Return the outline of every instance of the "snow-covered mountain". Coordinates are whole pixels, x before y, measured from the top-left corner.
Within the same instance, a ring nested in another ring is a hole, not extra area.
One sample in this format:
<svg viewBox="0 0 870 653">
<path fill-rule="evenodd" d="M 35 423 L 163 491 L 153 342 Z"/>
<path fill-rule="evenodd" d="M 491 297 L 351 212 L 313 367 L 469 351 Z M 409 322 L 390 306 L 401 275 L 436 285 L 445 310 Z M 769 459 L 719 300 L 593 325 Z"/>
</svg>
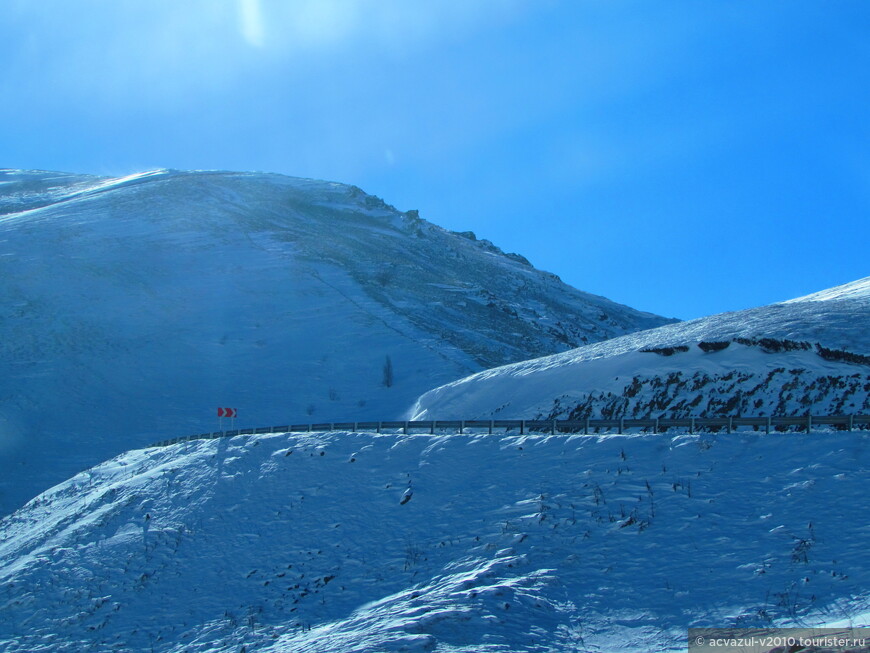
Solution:
<svg viewBox="0 0 870 653">
<path fill-rule="evenodd" d="M 0 473 L 0 515 L 46 488 L 121 451 L 171 436 L 217 429 L 217 407 L 238 409 L 236 427 L 314 421 L 395 418 L 425 390 L 485 368 L 554 352 L 660 324 L 668 321 L 576 290 L 472 234 L 454 234 L 422 220 L 414 210 L 403 213 L 352 186 L 266 174 L 156 171 L 115 179 L 33 171 L 4 170 L 0 172 Z"/>
<path fill-rule="evenodd" d="M 52 488 L 0 523 L 0 649 L 7 653 L 103 651 L 354 653 L 396 651 L 448 653 L 619 652 L 685 651 L 687 627 L 858 626 L 870 624 L 870 552 L 865 505 L 870 476 L 870 433 L 842 432 L 742 434 L 597 436 L 287 434 L 194 441 L 127 453 Z"/>
<path fill-rule="evenodd" d="M 555 418 L 562 419 L 766 415 L 841 414 L 870 412 L 870 277 L 849 284 L 782 303 L 673 324 L 578 348 L 572 351 L 484 371 L 430 391 L 422 396 L 410 411 L 414 419 Z"/>
</svg>

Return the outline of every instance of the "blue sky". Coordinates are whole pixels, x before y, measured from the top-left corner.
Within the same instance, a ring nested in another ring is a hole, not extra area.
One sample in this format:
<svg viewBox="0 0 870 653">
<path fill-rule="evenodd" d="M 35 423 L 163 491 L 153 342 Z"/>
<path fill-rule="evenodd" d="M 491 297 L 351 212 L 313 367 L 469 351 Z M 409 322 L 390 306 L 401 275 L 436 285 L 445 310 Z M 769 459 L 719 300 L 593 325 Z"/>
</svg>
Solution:
<svg viewBox="0 0 870 653">
<path fill-rule="evenodd" d="M 446 228 L 472 231 L 562 277 L 573 286 L 661 315 L 689 318 L 779 301 L 870 275 L 870 4 L 864 0 L 829 2 L 779 1 L 461 0 L 6 0 L 0 11 L 0 166 L 118 174 L 153 168 L 259 170 L 348 182 Z"/>
</svg>

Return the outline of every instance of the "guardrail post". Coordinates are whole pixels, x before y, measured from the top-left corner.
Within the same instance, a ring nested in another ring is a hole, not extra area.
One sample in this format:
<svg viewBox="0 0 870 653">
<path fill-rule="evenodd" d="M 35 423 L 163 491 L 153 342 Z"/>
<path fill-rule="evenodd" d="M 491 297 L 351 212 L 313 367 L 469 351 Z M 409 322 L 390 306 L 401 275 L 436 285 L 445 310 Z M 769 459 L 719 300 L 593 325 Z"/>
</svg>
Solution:
<svg viewBox="0 0 870 653">
<path fill-rule="evenodd" d="M 619 421 L 619 432 L 620 434 L 624 433 L 625 429 L 624 428 L 624 418 L 620 418 Z"/>
<path fill-rule="evenodd" d="M 408 433 L 408 421 L 405 421 L 403 425 L 403 433 L 406 434 Z"/>
<path fill-rule="evenodd" d="M 588 435 L 589 433 L 589 418 L 587 417 L 584 422 L 584 435 Z"/>
<path fill-rule="evenodd" d="M 766 421 L 766 434 L 770 434 L 771 430 L 771 423 L 772 421 L 770 416 L 767 416 Z"/>
<path fill-rule="evenodd" d="M 433 419 L 430 423 L 430 434 L 434 435 L 435 431 L 435 422 Z"/>
<path fill-rule="evenodd" d="M 733 417 L 729 416 L 728 418 L 727 431 L 728 434 L 731 434 L 733 430 Z"/>
<path fill-rule="evenodd" d="M 557 432 L 556 419 L 552 420 L 551 428 L 551 432 L 554 436 Z"/>
<path fill-rule="evenodd" d="M 848 430 L 851 432 L 853 430 L 854 420 L 854 415 L 849 414 L 848 426 Z"/>
<path fill-rule="evenodd" d="M 520 434 L 523 435 L 525 430 L 525 420 L 521 420 L 520 423 Z"/>
<path fill-rule="evenodd" d="M 494 420 L 490 420 L 489 422 L 488 429 L 488 433 L 491 435 L 493 432 L 494 424 Z"/>
<path fill-rule="evenodd" d="M 690 421 L 689 434 L 694 434 L 695 430 L 695 418 L 691 416 Z"/>
<path fill-rule="evenodd" d="M 459 433 L 462 434 L 464 429 L 465 423 L 465 421 L 461 419 L 459 429 Z"/>
<path fill-rule="evenodd" d="M 812 421 L 812 414 L 808 414 L 807 419 L 807 431 L 808 435 L 811 431 L 813 422 Z"/>
<path fill-rule="evenodd" d="M 658 417 L 656 419 L 655 417 L 654 433 L 659 434 L 661 430 L 660 427 L 660 421 Z"/>
<path fill-rule="evenodd" d="M 382 426 L 382 422 L 379 421 L 377 424 L 377 428 L 376 431 L 377 433 L 381 433 Z"/>
<path fill-rule="evenodd" d="M 354 422 L 353 424 L 353 428 L 354 432 L 357 432 L 358 430 L 358 422 Z"/>
</svg>

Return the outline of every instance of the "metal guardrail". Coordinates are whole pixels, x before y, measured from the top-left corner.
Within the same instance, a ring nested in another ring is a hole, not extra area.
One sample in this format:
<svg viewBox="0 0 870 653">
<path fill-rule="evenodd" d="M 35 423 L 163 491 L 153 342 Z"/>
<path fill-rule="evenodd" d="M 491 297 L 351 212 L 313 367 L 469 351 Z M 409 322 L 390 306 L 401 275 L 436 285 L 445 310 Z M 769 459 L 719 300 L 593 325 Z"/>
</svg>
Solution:
<svg viewBox="0 0 870 653">
<path fill-rule="evenodd" d="M 456 420 L 333 422 L 298 424 L 220 431 L 178 437 L 156 443 L 150 446 L 166 446 L 180 442 L 201 439 L 210 439 L 250 434 L 333 431 L 374 431 L 378 433 L 399 430 L 406 434 L 424 430 L 431 434 L 445 430 L 453 430 L 462 433 L 467 429 L 486 430 L 491 435 L 496 429 L 519 430 L 520 434 L 536 432 L 552 433 L 588 433 L 615 430 L 622 433 L 629 429 L 650 429 L 650 433 L 660 433 L 671 428 L 687 428 L 690 434 L 706 429 L 725 430 L 728 434 L 741 427 L 752 427 L 756 430 L 763 428 L 768 435 L 773 429 L 794 427 L 808 431 L 817 426 L 835 426 L 851 431 L 860 424 L 870 428 L 870 415 L 830 415 L 822 416 L 806 415 L 802 416 L 788 416 L 689 418 L 603 419 L 567 420 Z"/>
</svg>

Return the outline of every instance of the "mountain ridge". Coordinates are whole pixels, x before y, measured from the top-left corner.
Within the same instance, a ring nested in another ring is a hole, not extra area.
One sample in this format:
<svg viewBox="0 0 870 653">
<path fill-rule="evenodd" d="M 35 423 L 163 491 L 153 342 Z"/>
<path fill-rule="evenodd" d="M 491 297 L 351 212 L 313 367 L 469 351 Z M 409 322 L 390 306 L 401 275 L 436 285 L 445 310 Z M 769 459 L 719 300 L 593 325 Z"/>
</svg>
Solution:
<svg viewBox="0 0 870 653">
<path fill-rule="evenodd" d="M 113 179 L 51 172 L 0 170 L 0 436 L 0 465 L 13 472 L 0 481 L 0 515 L 39 491 L 119 451 L 183 433 L 217 428 L 216 407 L 229 406 L 239 409 L 239 425 L 334 419 L 397 417 L 425 390 L 487 367 L 552 352 L 668 321 L 572 288 L 482 240 L 456 235 L 347 184 L 269 174 L 156 170 Z M 57 471 L 34 452 L 42 447 L 56 452 Z"/>
<path fill-rule="evenodd" d="M 817 293 L 809 297 L 741 311 L 731 312 L 643 331 L 562 353 L 487 370 L 423 394 L 408 414 L 417 419 L 461 413 L 468 419 L 494 417 L 560 418 L 677 417 L 707 417 L 744 414 L 761 415 L 856 412 L 870 410 L 870 335 L 866 328 L 870 314 L 870 277 Z"/>
</svg>

